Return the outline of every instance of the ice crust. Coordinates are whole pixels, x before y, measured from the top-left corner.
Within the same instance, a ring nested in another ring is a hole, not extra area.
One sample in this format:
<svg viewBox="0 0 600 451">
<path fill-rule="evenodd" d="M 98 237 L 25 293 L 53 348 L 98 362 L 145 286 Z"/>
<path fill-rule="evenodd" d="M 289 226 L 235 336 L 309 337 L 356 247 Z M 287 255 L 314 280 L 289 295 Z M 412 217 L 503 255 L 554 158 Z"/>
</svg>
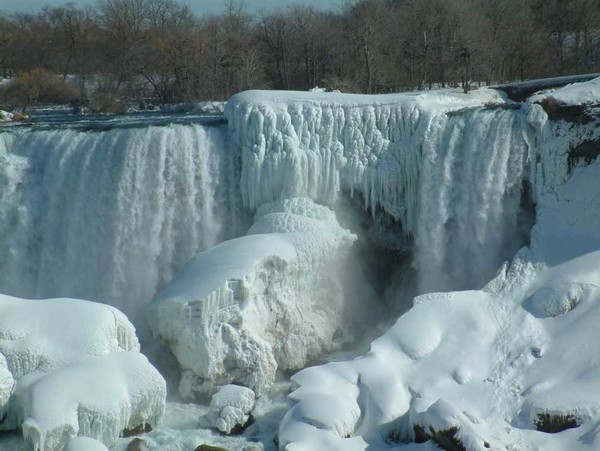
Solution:
<svg viewBox="0 0 600 451">
<path fill-rule="evenodd" d="M 114 444 L 123 430 L 146 424 L 159 425 L 162 420 L 166 395 L 165 380 L 139 351 L 139 345 L 133 326 L 121 312 L 110 306 L 73 299 L 57 299 L 29 300 L 0 295 L 0 410 L 3 414 L 0 430 L 22 429 L 24 438 L 36 450 L 45 451 L 61 450 L 70 438 L 79 435 L 92 437 L 106 444 Z"/>
<path fill-rule="evenodd" d="M 579 106 L 584 105 L 600 105 L 600 77 L 581 83 L 574 83 L 550 92 L 541 93 L 531 97 L 528 101 L 535 102 L 540 102 L 549 97 L 551 97 L 560 105 L 575 105 Z"/>
<path fill-rule="evenodd" d="M 484 89 L 467 95 L 451 90 L 417 93 L 370 96 L 312 92 L 308 93 L 250 91 L 232 96 L 225 109 L 233 146 L 241 153 L 242 163 L 240 188 L 244 204 L 252 210 L 269 201 L 301 196 L 332 205 L 343 190 L 363 196 L 365 207 L 375 214 L 379 208 L 401 222 L 404 233 L 415 240 L 415 257 L 421 292 L 483 285 L 491 278 L 500 264 L 515 253 L 522 244 L 519 234 L 519 217 L 521 184 L 530 177 L 526 167 L 530 154 L 530 128 L 525 114 L 506 105 L 496 91 Z"/>
<path fill-rule="evenodd" d="M 233 383 L 249 387 L 259 395 L 265 393 L 274 380 L 277 369 L 289 370 L 302 368 L 309 361 L 332 349 L 334 333 L 345 330 L 343 292 L 336 274 L 337 267 L 356 237 L 339 226 L 332 211 L 307 199 L 296 198 L 265 205 L 257 211 L 256 220 L 246 236 L 225 242 L 199 255 L 184 265 L 164 291 L 158 294 L 151 304 L 150 323 L 155 335 L 168 344 L 184 370 L 179 392 L 186 397 L 212 393 L 218 386 Z"/>
</svg>

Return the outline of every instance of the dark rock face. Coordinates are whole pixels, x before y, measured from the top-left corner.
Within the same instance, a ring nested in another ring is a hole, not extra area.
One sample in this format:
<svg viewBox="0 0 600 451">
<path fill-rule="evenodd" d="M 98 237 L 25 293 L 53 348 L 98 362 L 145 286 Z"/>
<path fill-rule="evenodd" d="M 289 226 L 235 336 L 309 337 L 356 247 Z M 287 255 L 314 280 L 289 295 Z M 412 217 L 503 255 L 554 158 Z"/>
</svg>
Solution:
<svg viewBox="0 0 600 451">
<path fill-rule="evenodd" d="M 569 173 L 573 167 L 577 165 L 577 163 L 583 161 L 586 165 L 589 164 L 597 158 L 600 154 L 600 141 L 584 141 L 575 147 L 569 150 L 568 159 Z"/>
<path fill-rule="evenodd" d="M 543 79 L 531 80 L 521 82 L 517 82 L 494 86 L 491 87 L 502 91 L 512 100 L 518 102 L 523 102 L 534 93 L 544 89 L 558 88 L 572 83 L 585 82 L 593 79 L 599 76 L 600 74 L 585 74 L 581 75 L 567 76 Z"/>
<path fill-rule="evenodd" d="M 551 121 L 556 121 L 563 120 L 570 123 L 579 124 L 586 124 L 592 122 L 594 119 L 593 109 L 598 105 L 566 105 L 559 103 L 553 96 L 548 96 L 539 103 L 543 108 Z"/>
<path fill-rule="evenodd" d="M 150 424 L 142 424 L 137 426 L 130 429 L 126 429 L 121 433 L 122 437 L 126 437 L 125 438 L 143 434 L 143 433 L 147 433 L 152 431 L 152 428 Z"/>
<path fill-rule="evenodd" d="M 433 440 L 441 449 L 448 451 L 466 451 L 466 447 L 462 443 L 456 436 L 458 429 L 457 427 L 452 427 L 446 430 L 437 431 L 430 426 L 428 431 L 420 425 L 414 425 L 415 441 L 417 443 L 423 443 L 429 440 Z"/>
<path fill-rule="evenodd" d="M 214 446 L 203 444 L 199 445 L 194 451 L 227 451 L 227 449 L 225 448 Z"/>
<path fill-rule="evenodd" d="M 558 433 L 568 429 L 576 428 L 581 424 L 581 420 L 572 414 L 559 415 L 545 414 L 538 414 L 537 419 L 534 423 L 535 428 L 539 431 L 549 433 Z"/>
<path fill-rule="evenodd" d="M 126 449 L 126 451 L 144 451 L 146 448 L 145 441 L 139 438 L 134 438 L 128 445 Z"/>
</svg>

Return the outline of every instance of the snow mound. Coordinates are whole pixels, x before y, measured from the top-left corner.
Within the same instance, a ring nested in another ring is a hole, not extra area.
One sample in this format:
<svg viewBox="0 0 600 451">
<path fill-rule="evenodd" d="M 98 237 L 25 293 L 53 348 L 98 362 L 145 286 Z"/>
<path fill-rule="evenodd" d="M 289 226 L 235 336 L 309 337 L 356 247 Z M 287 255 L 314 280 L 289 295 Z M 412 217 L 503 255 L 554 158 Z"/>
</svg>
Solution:
<svg viewBox="0 0 600 451">
<path fill-rule="evenodd" d="M 123 431 L 146 424 L 158 425 L 162 420 L 166 395 L 166 385 L 164 380 L 139 351 L 139 344 L 133 327 L 122 313 L 111 306 L 73 299 L 28 300 L 0 295 L 0 410 L 3 414 L 0 430 L 22 429 L 25 440 L 37 450 L 61 450 L 70 438 L 79 435 L 92 437 L 106 444 L 113 444 Z"/>
<path fill-rule="evenodd" d="M 223 115 L 226 103 L 227 102 L 211 101 L 203 101 L 205 102 L 200 102 L 196 104 L 194 108 L 194 112 L 199 113 L 217 115 Z"/>
<path fill-rule="evenodd" d="M 96 440 L 88 437 L 74 437 L 68 441 L 62 451 L 108 451 L 108 448 L 104 445 Z"/>
<path fill-rule="evenodd" d="M 600 105 L 600 77 L 599 77 L 586 82 L 574 83 L 566 86 L 549 93 L 544 93 L 533 96 L 528 100 L 531 102 L 540 102 L 550 97 L 554 99 L 558 105 L 566 106 L 567 105 Z"/>
<path fill-rule="evenodd" d="M 553 317 L 570 312 L 579 304 L 582 298 L 589 297 L 591 291 L 598 290 L 597 286 L 585 284 L 570 283 L 568 284 L 553 284 L 543 287 L 538 290 L 523 303 L 524 307 L 531 313 L 538 318 Z"/>
<path fill-rule="evenodd" d="M 280 426 L 280 446 L 285 449 L 372 449 L 418 440 L 431 440 L 443 446 L 444 440 L 455 440 L 469 450 L 526 447 L 530 449 L 577 449 L 581 440 L 589 440 L 592 448 L 600 445 L 591 432 L 600 421 L 600 362 L 590 356 L 597 354 L 596 326 L 600 318 L 600 252 L 594 252 L 549 269 L 542 269 L 528 261 L 519 259 L 483 291 L 461 292 L 432 295 L 417 300 L 413 309 L 399 319 L 391 330 L 373 343 L 369 353 L 353 361 L 333 363 L 303 370 L 292 377 L 296 388 L 289 397 L 295 403 Z M 535 304 L 541 314 L 534 317 L 520 305 Z M 566 298 L 570 303 L 575 296 L 578 308 L 562 310 Z M 567 431 L 551 439 L 537 430 L 547 432 Z M 562 315 L 552 317 L 547 314 L 558 310 Z"/>
<path fill-rule="evenodd" d="M 250 388 L 234 385 L 226 385 L 221 388 L 211 399 L 210 409 L 207 415 L 207 420 L 211 426 L 226 434 L 230 434 L 235 427 L 243 427 L 250 420 L 250 414 L 254 407 L 255 403 L 255 394 Z"/>
<path fill-rule="evenodd" d="M 213 392 L 216 386 L 233 383 L 251 388 L 260 396 L 272 384 L 277 369 L 289 370 L 301 368 L 309 361 L 332 349 L 334 334 L 344 331 L 344 300 L 336 273 L 337 266 L 357 237 L 339 226 L 333 213 L 307 199 L 293 199 L 260 207 L 255 223 L 246 236 L 225 242 L 200 254 L 183 266 L 163 292 L 159 293 L 151 304 L 150 321 L 154 334 L 168 344 L 183 368 L 180 392 L 186 398 Z"/>
</svg>

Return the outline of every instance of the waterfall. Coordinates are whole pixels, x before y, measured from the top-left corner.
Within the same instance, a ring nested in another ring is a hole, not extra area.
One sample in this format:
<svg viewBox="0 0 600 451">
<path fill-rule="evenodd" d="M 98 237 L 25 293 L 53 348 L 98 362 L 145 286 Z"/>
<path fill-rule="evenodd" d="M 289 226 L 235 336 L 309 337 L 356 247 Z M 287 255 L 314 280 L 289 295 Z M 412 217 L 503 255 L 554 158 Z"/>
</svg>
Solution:
<svg viewBox="0 0 600 451">
<path fill-rule="evenodd" d="M 239 233 L 233 213 L 237 180 L 235 159 L 228 155 L 225 128 L 173 124 L 168 126 L 121 128 L 94 132 L 71 129 L 36 130 L 28 129 L 0 133 L 0 292 L 28 298 L 73 297 L 102 301 L 120 308 L 137 325 L 144 324 L 145 312 L 143 308 L 156 292 L 184 262 L 197 253 Z"/>
<path fill-rule="evenodd" d="M 527 170 L 530 153 L 527 118 L 521 110 L 492 109 L 476 109 L 434 118 L 423 141 L 420 183 L 418 225 L 415 232 L 415 265 L 418 270 L 420 291 L 445 291 L 481 287 L 491 279 L 503 261 L 509 260 L 525 242 L 530 226 L 521 207 L 523 181 L 530 175 Z"/>
</svg>

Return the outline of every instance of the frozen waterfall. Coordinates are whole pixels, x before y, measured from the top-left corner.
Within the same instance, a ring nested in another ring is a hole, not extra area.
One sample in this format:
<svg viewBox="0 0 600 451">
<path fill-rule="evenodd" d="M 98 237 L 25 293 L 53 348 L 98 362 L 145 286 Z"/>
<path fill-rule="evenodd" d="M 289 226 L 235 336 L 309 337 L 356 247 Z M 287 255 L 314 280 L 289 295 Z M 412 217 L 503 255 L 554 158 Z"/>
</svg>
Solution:
<svg viewBox="0 0 600 451">
<path fill-rule="evenodd" d="M 415 242 L 414 263 L 419 275 L 419 292 L 479 287 L 489 280 L 503 261 L 511 257 L 524 242 L 520 203 L 523 183 L 529 176 L 528 170 L 530 126 L 523 111 L 505 102 L 494 90 L 482 90 L 467 96 L 453 91 L 370 96 L 358 95 L 334 95 L 327 93 L 249 92 L 238 94 L 231 99 L 226 109 L 232 141 L 242 154 L 241 192 L 245 205 L 252 209 L 265 202 L 293 196 L 304 196 L 331 205 L 342 190 L 360 194 L 375 216 L 380 208 L 401 223 L 404 231 Z"/>
<path fill-rule="evenodd" d="M 172 124 L 167 126 L 124 128 L 101 131 L 21 129 L 0 133 L 0 292 L 30 298 L 69 296 L 106 302 L 119 308 L 138 325 L 145 314 L 143 307 L 160 287 L 170 280 L 172 273 L 199 250 L 205 249 L 239 233 L 232 216 L 237 178 L 234 158 L 228 157 L 226 136 L 223 127 Z"/>
</svg>

